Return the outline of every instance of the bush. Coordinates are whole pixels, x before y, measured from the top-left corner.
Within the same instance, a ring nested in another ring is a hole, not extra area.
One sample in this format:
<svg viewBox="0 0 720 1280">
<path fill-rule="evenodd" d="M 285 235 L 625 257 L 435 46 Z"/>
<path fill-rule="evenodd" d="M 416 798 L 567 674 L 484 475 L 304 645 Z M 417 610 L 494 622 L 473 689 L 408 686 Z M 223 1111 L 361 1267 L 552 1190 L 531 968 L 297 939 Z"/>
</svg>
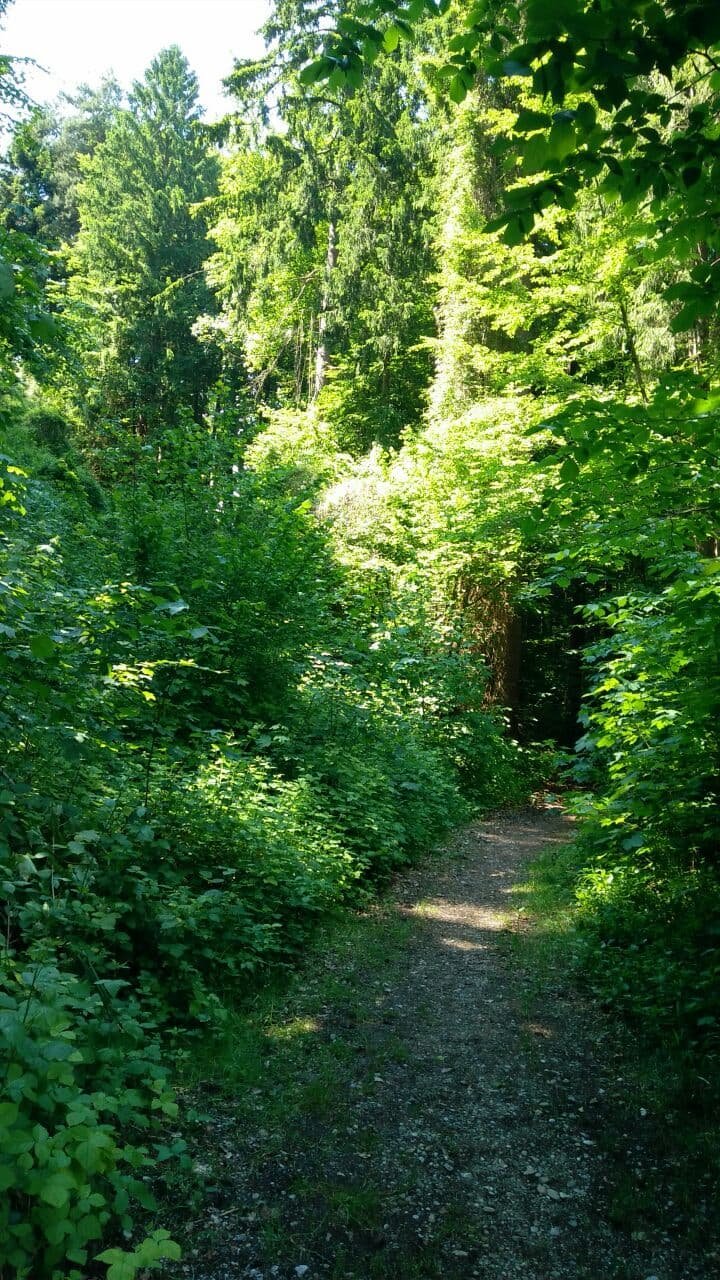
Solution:
<svg viewBox="0 0 720 1280">
<path fill-rule="evenodd" d="M 581 744 L 580 769 L 594 779 L 596 789 L 577 799 L 576 809 L 584 818 L 582 843 L 587 869 L 579 890 L 583 921 L 594 942 L 588 962 L 603 993 L 642 1021 L 651 1037 L 673 1036 L 688 1046 L 717 1046 L 720 1029 L 718 940 L 720 936 L 720 889 L 716 856 L 718 840 L 718 726 L 720 722 L 720 687 L 716 651 L 716 613 L 720 590 L 718 562 L 689 557 L 683 574 L 661 592 L 635 593 L 590 610 L 609 629 L 606 637 L 589 652 L 595 676 L 585 715 L 587 733 Z"/>
<path fill-rule="evenodd" d="M 85 982 L 59 968 L 52 956 L 19 966 L 6 957 L 0 976 L 0 1036 L 3 1046 L 0 1097 L 0 1190 L 0 1271 L 6 1276 L 78 1280 L 106 1234 L 132 1233 L 137 1205 L 146 1210 L 156 1208 L 146 1175 L 163 1149 L 154 1138 L 161 1128 L 162 1117 L 176 1115 L 156 1041 L 140 1018 L 137 1001 L 127 1002 L 121 1011 L 115 995 L 123 983 Z"/>
<path fill-rule="evenodd" d="M 29 408 L 25 414 L 25 423 L 34 439 L 38 444 L 47 448 L 53 453 L 61 454 L 68 448 L 71 428 L 69 423 L 63 415 L 51 409 L 41 408 Z"/>
<path fill-rule="evenodd" d="M 502 745 L 498 725 L 478 709 L 449 728 L 448 708 L 484 693 L 479 664 L 463 663 L 443 634 L 435 634 L 410 591 L 401 600 L 389 569 L 381 587 L 357 560 L 344 564 L 307 496 L 321 458 L 309 464 L 298 493 L 287 495 L 286 471 L 265 454 L 255 475 L 239 468 L 233 439 L 207 441 L 203 427 L 168 429 L 156 451 L 113 433 L 102 464 L 116 477 L 130 459 L 134 484 L 118 483 L 101 514 L 83 489 L 82 470 L 34 445 L 28 464 L 43 471 L 33 479 L 6 463 L 0 476 L 7 529 L 0 539 L 4 592 L 0 596 L 1 670 L 8 693 L 0 710 L 3 774 L 0 792 L 0 873 L 5 901 L 2 1022 L 10 1055 L 0 1118 L 9 1130 L 8 1163 L 0 1165 L 9 1204 L 0 1224 L 0 1262 L 13 1280 L 80 1280 L 98 1261 L 108 1267 L 108 1280 L 125 1280 L 175 1253 L 162 1231 L 123 1251 L 118 1238 L 135 1230 L 133 1205 L 152 1210 L 147 1180 L 155 1163 L 179 1155 L 155 1129 L 174 1106 L 165 1087 L 158 1042 L 219 1020 L 273 969 L 294 963 L 322 915 L 363 896 L 467 813 L 458 776 L 492 797 L 494 771 L 509 771 L 512 753 Z"/>
</svg>

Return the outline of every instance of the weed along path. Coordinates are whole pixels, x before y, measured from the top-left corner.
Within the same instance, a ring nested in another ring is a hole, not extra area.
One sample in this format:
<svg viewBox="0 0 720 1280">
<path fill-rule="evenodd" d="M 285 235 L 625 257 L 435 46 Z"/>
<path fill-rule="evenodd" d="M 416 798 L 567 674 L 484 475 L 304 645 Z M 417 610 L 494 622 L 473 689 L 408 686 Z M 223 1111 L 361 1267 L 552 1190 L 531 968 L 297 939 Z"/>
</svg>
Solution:
<svg viewBox="0 0 720 1280">
<path fill-rule="evenodd" d="M 671 1204 L 653 1206 L 652 1224 L 624 1208 L 623 1195 L 657 1179 L 655 1145 L 616 1111 L 622 1090 L 600 1020 L 570 992 L 533 982 L 512 943 L 522 921 L 513 892 L 529 859 L 542 848 L 568 839 L 569 823 L 556 811 L 518 813 L 474 825 L 457 836 L 448 859 L 428 861 L 402 878 L 392 901 L 371 909 L 312 958 L 282 1003 L 237 1026 L 225 1061 L 212 1067 L 196 1092 L 208 1197 L 188 1230 L 182 1274 L 192 1280 L 288 1280 L 447 1277 L 490 1280 L 698 1280 L 718 1274 L 717 1263 L 686 1246 Z"/>
</svg>

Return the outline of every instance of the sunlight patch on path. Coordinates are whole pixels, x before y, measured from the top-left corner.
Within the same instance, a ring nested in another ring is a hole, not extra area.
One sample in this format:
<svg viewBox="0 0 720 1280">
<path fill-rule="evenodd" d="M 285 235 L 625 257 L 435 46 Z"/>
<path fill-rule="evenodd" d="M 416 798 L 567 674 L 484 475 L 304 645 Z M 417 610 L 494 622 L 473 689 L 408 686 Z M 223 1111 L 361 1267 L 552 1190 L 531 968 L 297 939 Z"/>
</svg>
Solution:
<svg viewBox="0 0 720 1280">
<path fill-rule="evenodd" d="M 506 916 L 503 912 L 471 902 L 461 903 L 452 903 L 440 898 L 405 911 L 407 915 L 484 930 L 485 929 L 495 932 L 506 929 Z"/>
</svg>

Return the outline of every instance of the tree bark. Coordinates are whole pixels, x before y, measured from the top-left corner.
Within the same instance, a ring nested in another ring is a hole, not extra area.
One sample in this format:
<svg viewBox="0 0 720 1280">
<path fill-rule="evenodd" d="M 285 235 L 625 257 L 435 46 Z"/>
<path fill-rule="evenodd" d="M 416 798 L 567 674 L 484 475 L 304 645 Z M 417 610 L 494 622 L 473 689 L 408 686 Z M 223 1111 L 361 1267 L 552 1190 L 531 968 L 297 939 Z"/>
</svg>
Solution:
<svg viewBox="0 0 720 1280">
<path fill-rule="evenodd" d="M 328 361 L 327 335 L 331 297 L 332 276 L 337 264 L 337 238 L 335 222 L 331 219 L 328 226 L 328 239 L 323 288 L 319 318 L 313 384 L 311 401 L 316 400 L 325 383 L 327 373 Z"/>
</svg>

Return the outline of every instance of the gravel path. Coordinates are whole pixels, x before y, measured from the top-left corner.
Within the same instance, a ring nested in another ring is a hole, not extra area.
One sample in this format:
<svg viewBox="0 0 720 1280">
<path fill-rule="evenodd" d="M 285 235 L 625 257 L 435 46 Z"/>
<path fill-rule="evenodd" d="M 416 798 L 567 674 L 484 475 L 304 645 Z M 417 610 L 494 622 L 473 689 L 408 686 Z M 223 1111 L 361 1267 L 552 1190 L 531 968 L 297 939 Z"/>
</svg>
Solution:
<svg viewBox="0 0 720 1280">
<path fill-rule="evenodd" d="M 569 838 L 569 823 L 557 812 L 530 812 L 476 824 L 457 836 L 454 859 L 429 862 L 404 877 L 386 913 L 389 958 L 326 956 L 316 984 L 312 978 L 275 1022 L 275 1044 L 242 1115 L 229 1102 L 213 1111 L 207 1145 L 215 1154 L 215 1203 L 183 1271 L 191 1280 L 312 1280 L 316 1276 L 402 1280 L 424 1277 L 500 1280 L 707 1280 L 720 1274 L 719 1262 L 686 1246 L 671 1203 L 651 1206 L 654 1225 L 617 1220 L 617 1183 L 657 1185 L 656 1146 L 643 1138 L 642 1115 L 630 1122 L 616 1111 L 622 1091 L 601 1019 L 566 990 L 544 991 L 541 1009 L 508 941 L 519 922 L 511 890 L 534 852 Z M 301 1050 L 292 1041 L 298 1027 L 306 1029 Z M 397 939 L 397 917 L 408 923 L 400 943 Z M 277 1096 L 287 1089 L 287 1109 Z"/>
</svg>

